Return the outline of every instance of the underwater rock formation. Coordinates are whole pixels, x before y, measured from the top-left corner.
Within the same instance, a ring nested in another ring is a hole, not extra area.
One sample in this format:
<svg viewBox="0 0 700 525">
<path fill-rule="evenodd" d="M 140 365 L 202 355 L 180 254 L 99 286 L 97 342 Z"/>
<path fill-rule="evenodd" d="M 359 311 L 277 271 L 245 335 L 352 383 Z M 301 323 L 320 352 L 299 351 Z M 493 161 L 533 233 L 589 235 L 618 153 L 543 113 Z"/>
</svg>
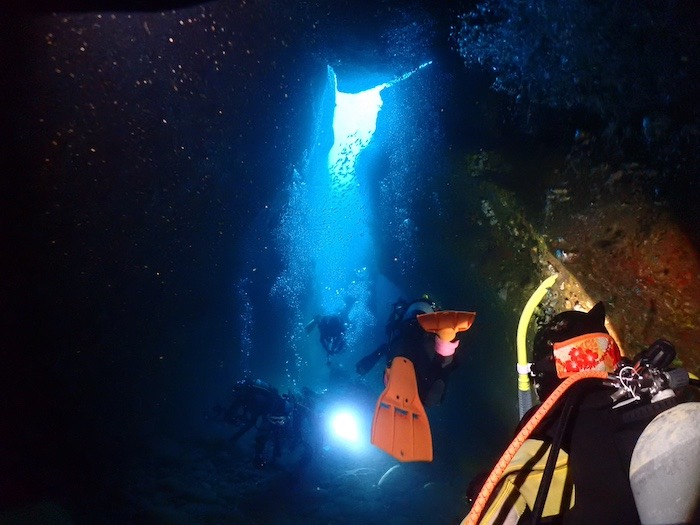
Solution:
<svg viewBox="0 0 700 525">
<path fill-rule="evenodd" d="M 464 199 L 472 200 L 471 207 L 481 211 L 470 218 L 481 234 L 479 240 L 471 245 L 467 256 L 476 261 L 477 271 L 494 290 L 502 305 L 516 315 L 538 283 L 532 276 L 545 277 L 555 272 L 562 276 L 535 315 L 541 323 L 555 313 L 568 309 L 589 309 L 598 299 L 605 302 L 612 331 L 626 354 L 632 356 L 659 338 L 669 339 L 675 346 L 682 365 L 697 374 L 700 368 L 700 262 L 693 240 L 683 228 L 688 226 L 674 217 L 666 203 L 649 198 L 649 180 L 656 176 L 654 171 L 639 164 L 631 163 L 615 167 L 605 164 L 572 168 L 573 157 L 566 159 L 569 166 L 549 177 L 557 182 L 542 196 L 546 206 L 538 212 L 527 211 L 515 195 L 494 182 L 494 174 L 515 169 L 498 153 L 482 152 L 467 159 L 465 174 L 456 179 L 462 186 Z"/>
</svg>

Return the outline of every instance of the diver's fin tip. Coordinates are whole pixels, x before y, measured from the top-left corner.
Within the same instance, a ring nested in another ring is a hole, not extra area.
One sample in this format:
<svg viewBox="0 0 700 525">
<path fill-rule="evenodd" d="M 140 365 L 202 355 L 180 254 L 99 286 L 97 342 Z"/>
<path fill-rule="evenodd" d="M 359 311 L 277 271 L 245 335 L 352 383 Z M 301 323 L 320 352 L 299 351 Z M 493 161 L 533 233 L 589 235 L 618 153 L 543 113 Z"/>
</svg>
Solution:
<svg viewBox="0 0 700 525">
<path fill-rule="evenodd" d="M 378 400 L 372 426 L 371 443 L 401 462 L 433 461 L 432 438 L 428 418 L 418 394 L 415 372 L 412 362 L 403 356 L 392 360 L 391 371 L 386 388 Z"/>
<path fill-rule="evenodd" d="M 467 331 L 472 325 L 476 316 L 476 312 L 444 310 L 431 313 L 423 314 L 417 316 L 419 323 L 424 330 L 428 332 L 434 333 L 443 340 L 448 341 L 452 341 L 458 332 Z"/>
</svg>

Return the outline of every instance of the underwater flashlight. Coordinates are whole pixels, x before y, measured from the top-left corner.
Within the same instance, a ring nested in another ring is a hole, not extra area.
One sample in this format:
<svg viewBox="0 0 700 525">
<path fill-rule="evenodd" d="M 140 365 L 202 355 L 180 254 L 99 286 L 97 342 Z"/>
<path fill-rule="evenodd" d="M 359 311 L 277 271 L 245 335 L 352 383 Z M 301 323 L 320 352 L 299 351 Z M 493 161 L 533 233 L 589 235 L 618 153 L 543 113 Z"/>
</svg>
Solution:
<svg viewBox="0 0 700 525">
<path fill-rule="evenodd" d="M 354 444 L 359 443 L 360 437 L 359 424 L 356 415 L 348 410 L 340 410 L 333 415 L 330 422 L 333 435 L 337 438 L 350 444 Z"/>
</svg>

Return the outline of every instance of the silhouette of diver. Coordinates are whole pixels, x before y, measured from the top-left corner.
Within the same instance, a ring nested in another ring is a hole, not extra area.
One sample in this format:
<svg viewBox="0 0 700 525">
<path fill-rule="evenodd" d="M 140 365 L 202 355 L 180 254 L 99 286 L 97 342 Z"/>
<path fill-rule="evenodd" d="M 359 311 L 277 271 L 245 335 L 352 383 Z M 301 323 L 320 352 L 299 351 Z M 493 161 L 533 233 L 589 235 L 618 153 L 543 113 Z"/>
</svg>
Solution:
<svg viewBox="0 0 700 525">
<path fill-rule="evenodd" d="M 316 327 L 318 327 L 320 342 L 327 354 L 328 362 L 330 362 L 330 356 L 338 354 L 345 350 L 346 345 L 344 329 L 345 325 L 341 319 L 340 315 L 326 315 L 322 316 L 318 315 L 305 327 L 308 334 Z"/>
<path fill-rule="evenodd" d="M 254 442 L 254 465 L 258 468 L 264 468 L 270 461 L 274 464 L 279 459 L 284 445 L 291 451 L 301 446 L 302 450 L 296 469 L 304 468 L 312 459 L 317 445 L 320 423 L 315 410 L 316 394 L 305 386 L 300 394 L 288 393 L 281 396 L 277 389 L 261 379 L 245 379 L 237 382 L 233 389 L 233 396 L 230 406 L 226 409 L 219 406 L 213 408 L 219 420 L 237 427 L 229 441 L 235 442 L 252 428 L 257 427 Z M 272 443 L 271 459 L 266 452 L 268 443 Z"/>
<path fill-rule="evenodd" d="M 235 442 L 257 424 L 259 420 L 269 413 L 279 395 L 276 389 L 261 379 L 245 379 L 237 382 L 233 388 L 231 404 L 225 410 L 220 407 L 215 408 L 222 421 L 232 425 L 237 428 L 229 441 Z"/>
<path fill-rule="evenodd" d="M 434 406 L 443 400 L 449 375 L 457 368 L 455 353 L 459 341 L 443 341 L 433 333 L 424 330 L 418 322 L 417 316 L 423 314 L 431 314 L 439 310 L 436 305 L 428 296 L 424 296 L 410 303 L 402 299 L 393 304 L 392 311 L 386 326 L 387 341 L 356 363 L 356 372 L 361 375 L 367 374 L 382 357 L 385 356 L 388 365 L 394 357 L 401 356 L 408 358 L 414 366 L 420 399 L 426 407 Z"/>
<path fill-rule="evenodd" d="M 281 396 L 276 396 L 267 414 L 263 418 L 259 426 L 255 439 L 254 464 L 256 468 L 263 468 L 270 462 L 274 465 L 279 459 L 284 448 L 291 452 L 300 447 L 301 452 L 294 464 L 294 471 L 298 473 L 308 465 L 314 457 L 314 453 L 320 441 L 320 421 L 315 411 L 315 400 L 316 394 L 305 386 L 300 394 L 290 392 Z M 272 453 L 270 458 L 266 451 L 267 444 L 272 443 Z"/>
<path fill-rule="evenodd" d="M 411 360 L 415 368 L 419 395 L 425 406 L 431 406 L 439 403 L 444 395 L 447 377 L 458 366 L 451 356 L 443 363 L 434 358 L 435 335 L 424 331 L 418 323 L 416 316 L 420 314 L 431 313 L 437 310 L 435 303 L 425 296 L 420 299 L 409 303 L 403 299 L 399 299 L 394 305 L 386 325 L 387 342 L 382 344 L 375 350 L 358 361 L 355 367 L 358 374 L 364 375 L 372 369 L 382 356 L 386 356 L 387 365 L 395 356 L 404 356 Z"/>
</svg>

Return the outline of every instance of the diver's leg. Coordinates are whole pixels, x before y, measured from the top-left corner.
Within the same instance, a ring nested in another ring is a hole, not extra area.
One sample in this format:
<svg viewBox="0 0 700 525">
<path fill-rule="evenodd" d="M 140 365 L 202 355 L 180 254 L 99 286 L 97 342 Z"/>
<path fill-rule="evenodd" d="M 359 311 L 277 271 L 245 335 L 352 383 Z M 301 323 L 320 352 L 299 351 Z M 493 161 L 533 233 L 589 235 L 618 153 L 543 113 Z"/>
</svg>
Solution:
<svg viewBox="0 0 700 525">
<path fill-rule="evenodd" d="M 433 382 L 428 391 L 423 401 L 424 407 L 431 407 L 437 405 L 441 403 L 445 393 L 446 385 L 442 379 L 438 379 Z"/>
<path fill-rule="evenodd" d="M 451 356 L 446 357 L 436 354 L 431 364 L 432 370 L 431 377 L 433 381 L 425 397 L 424 404 L 427 407 L 434 406 L 441 403 L 444 399 L 446 391 L 449 376 L 456 367 L 456 365 Z"/>
<path fill-rule="evenodd" d="M 387 354 L 389 348 L 388 344 L 384 343 L 374 351 L 361 359 L 357 362 L 356 366 L 356 370 L 358 374 L 363 375 L 367 374 L 375 365 L 381 358 L 382 356 Z"/>
</svg>

